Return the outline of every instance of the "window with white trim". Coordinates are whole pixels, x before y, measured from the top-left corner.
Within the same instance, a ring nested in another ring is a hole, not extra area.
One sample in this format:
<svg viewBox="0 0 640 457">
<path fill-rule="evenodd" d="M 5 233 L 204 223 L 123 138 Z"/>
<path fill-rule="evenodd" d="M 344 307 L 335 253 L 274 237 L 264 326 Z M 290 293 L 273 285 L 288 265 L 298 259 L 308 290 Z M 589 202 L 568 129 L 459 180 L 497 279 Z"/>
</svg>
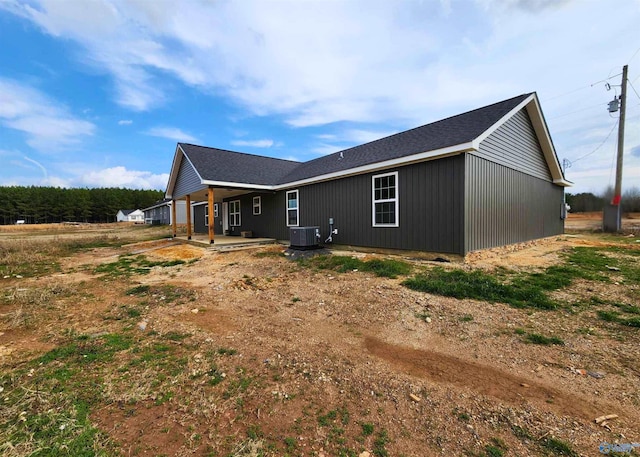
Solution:
<svg viewBox="0 0 640 457">
<path fill-rule="evenodd" d="M 240 200 L 237 200 L 229 202 L 229 222 L 230 226 L 240 226 L 241 224 L 240 204 Z"/>
<path fill-rule="evenodd" d="M 398 227 L 398 172 L 384 174 L 372 176 L 372 222 L 374 227 Z"/>
<path fill-rule="evenodd" d="M 260 215 L 261 213 L 261 197 L 259 196 L 255 196 L 257 197 L 253 197 L 253 215 Z"/>
<path fill-rule="evenodd" d="M 292 191 L 287 191 L 286 196 L 287 226 L 299 226 L 299 213 L 298 194 L 298 190 L 294 190 Z"/>
<path fill-rule="evenodd" d="M 214 218 L 218 218 L 219 216 L 219 207 L 218 203 L 215 203 L 214 206 Z"/>
<path fill-rule="evenodd" d="M 208 227 L 209 223 L 209 207 L 210 206 L 206 205 L 205 206 L 204 223 L 205 227 Z"/>
</svg>

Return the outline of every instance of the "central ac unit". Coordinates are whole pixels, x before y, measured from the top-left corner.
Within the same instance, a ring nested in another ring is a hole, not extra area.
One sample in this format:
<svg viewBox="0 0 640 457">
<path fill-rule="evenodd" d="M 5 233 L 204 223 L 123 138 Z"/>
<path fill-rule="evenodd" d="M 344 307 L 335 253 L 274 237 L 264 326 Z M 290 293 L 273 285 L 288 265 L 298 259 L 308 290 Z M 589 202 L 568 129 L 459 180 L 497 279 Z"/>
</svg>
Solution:
<svg viewBox="0 0 640 457">
<path fill-rule="evenodd" d="M 319 227 L 292 227 L 290 230 L 290 248 L 309 249 L 317 248 L 320 232 Z"/>
</svg>

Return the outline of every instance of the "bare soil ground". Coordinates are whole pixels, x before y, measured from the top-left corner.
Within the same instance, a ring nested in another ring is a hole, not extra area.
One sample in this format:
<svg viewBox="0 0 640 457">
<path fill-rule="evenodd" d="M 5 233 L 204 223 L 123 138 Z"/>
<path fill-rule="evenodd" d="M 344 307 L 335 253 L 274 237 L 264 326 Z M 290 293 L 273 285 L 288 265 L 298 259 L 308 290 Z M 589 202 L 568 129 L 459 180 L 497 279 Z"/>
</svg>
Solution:
<svg viewBox="0 0 640 457">
<path fill-rule="evenodd" d="M 159 240 L 80 251 L 59 259 L 59 269 L 30 277 L 0 277 L 1 292 L 12 299 L 0 303 L 0 366 L 8 372 L 69 341 L 70 335 L 87 335 L 89 339 L 121 333 L 134 340 L 134 346 L 118 353 L 99 377 L 100 398 L 91 409 L 90 418 L 123 455 L 246 455 L 355 456 L 552 455 L 600 455 L 599 444 L 640 442 L 640 331 L 599 320 L 594 311 L 516 309 L 505 304 L 455 299 L 413 291 L 401 285 L 402 279 L 388 279 L 357 271 L 343 273 L 305 268 L 281 255 L 282 246 L 222 252 Z M 618 241 L 587 232 L 576 233 L 468 255 L 466 263 L 444 267 L 493 271 L 498 267 L 536 272 L 561 262 L 563 252 L 576 246 L 601 246 Z M 629 297 L 629 292 L 621 282 L 599 283 L 581 280 L 553 294 L 571 303 L 580 297 Z M 116 262 L 119 255 L 132 253 L 158 263 L 149 273 L 124 276 L 97 272 L 96 267 Z M 102 228 L 78 229 L 109 237 L 150 235 L 132 226 L 115 229 L 113 224 Z M 545 346 L 525 343 L 516 329 L 561 338 L 566 344 Z M 569 218 L 570 231 L 593 228 L 597 215 Z M 30 309 L 24 295 L 46 293 L 40 309 Z M 29 229 L 0 228 L 0 243 Z M 606 428 L 594 423 L 596 416 L 618 414 Z M 637 218 L 624 220 L 628 231 L 638 237 Z M 411 260 L 415 269 L 432 268 L 437 263 Z M 61 236 L 44 229 L 40 235 L 27 231 L 27 238 Z M 161 263 L 175 260 L 185 263 L 168 267 Z M 154 349 L 163 356 L 151 364 Z M 348 253 L 369 259 L 376 255 Z M 556 443 L 566 443 L 571 449 L 565 450 Z"/>
</svg>

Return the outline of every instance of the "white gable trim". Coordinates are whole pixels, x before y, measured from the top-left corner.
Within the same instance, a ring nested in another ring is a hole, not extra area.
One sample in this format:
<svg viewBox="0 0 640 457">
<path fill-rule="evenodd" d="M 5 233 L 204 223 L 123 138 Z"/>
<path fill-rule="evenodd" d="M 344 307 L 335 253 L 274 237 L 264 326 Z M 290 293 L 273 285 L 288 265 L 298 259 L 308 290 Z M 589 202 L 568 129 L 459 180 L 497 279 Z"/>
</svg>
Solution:
<svg viewBox="0 0 640 457">
<path fill-rule="evenodd" d="M 169 180 L 165 194 L 165 197 L 173 199 L 173 193 L 177 179 L 179 170 L 183 160 L 186 159 L 189 164 L 192 168 L 200 180 L 200 182 L 204 184 L 204 182 L 196 167 L 192 163 L 179 144 L 178 144 L 176 148 L 176 152 L 172 164 Z"/>
<path fill-rule="evenodd" d="M 542 150 L 553 180 L 553 183 L 559 185 L 567 187 L 573 185 L 570 181 L 566 180 L 563 173 L 552 141 L 536 94 L 533 93 L 510 111 L 473 141 L 474 150 L 479 150 L 480 143 L 504 124 L 518 112 L 522 109 L 526 109 Z"/>
</svg>

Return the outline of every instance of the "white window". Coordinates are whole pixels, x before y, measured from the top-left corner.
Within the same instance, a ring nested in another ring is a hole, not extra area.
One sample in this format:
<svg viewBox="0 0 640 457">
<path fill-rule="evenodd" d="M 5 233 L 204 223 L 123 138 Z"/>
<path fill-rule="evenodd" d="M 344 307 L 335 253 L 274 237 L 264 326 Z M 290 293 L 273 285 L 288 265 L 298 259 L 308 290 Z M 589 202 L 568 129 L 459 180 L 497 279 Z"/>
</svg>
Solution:
<svg viewBox="0 0 640 457">
<path fill-rule="evenodd" d="M 214 206 L 214 217 L 217 218 L 219 217 L 219 210 L 218 203 L 215 203 Z"/>
<path fill-rule="evenodd" d="M 259 196 L 255 196 L 257 197 L 253 197 L 253 215 L 260 215 L 261 213 L 261 197 Z"/>
<path fill-rule="evenodd" d="M 299 215 L 298 194 L 298 190 L 286 192 L 287 216 L 287 226 L 298 226 L 299 222 Z"/>
<path fill-rule="evenodd" d="M 372 221 L 374 227 L 398 227 L 398 172 L 386 173 L 388 174 L 376 175 L 372 177 Z"/>
<path fill-rule="evenodd" d="M 240 204 L 240 200 L 239 200 L 229 202 L 229 210 L 230 226 L 240 226 L 241 224 Z"/>
<path fill-rule="evenodd" d="M 204 226 L 205 225 L 207 228 L 209 224 L 209 209 L 208 205 L 205 205 Z"/>
</svg>

